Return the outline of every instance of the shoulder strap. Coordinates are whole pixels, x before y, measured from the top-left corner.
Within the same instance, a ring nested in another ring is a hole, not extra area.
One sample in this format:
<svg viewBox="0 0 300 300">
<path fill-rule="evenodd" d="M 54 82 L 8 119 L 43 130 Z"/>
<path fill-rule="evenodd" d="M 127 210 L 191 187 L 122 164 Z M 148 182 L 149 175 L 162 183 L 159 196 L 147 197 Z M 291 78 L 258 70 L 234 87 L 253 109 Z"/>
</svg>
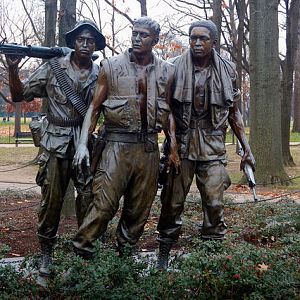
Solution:
<svg viewBox="0 0 300 300">
<path fill-rule="evenodd" d="M 84 117 L 87 111 L 88 107 L 79 95 L 79 94 L 74 91 L 70 84 L 66 74 L 61 67 L 57 59 L 58 58 L 54 58 L 49 60 L 49 63 L 56 78 L 59 84 L 66 95 L 68 100 L 70 100 L 72 104 L 79 113 Z"/>
</svg>

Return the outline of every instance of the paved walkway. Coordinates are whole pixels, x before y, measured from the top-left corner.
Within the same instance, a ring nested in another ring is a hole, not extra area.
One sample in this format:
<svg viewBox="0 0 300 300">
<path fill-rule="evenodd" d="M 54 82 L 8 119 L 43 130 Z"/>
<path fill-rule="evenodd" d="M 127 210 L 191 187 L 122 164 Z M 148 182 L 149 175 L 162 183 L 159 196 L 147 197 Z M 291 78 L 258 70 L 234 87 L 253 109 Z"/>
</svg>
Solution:
<svg viewBox="0 0 300 300">
<path fill-rule="evenodd" d="M 36 172 L 31 172 L 29 178 L 27 175 L 25 180 L 14 180 L 17 182 L 12 182 L 11 178 L 7 178 L 6 172 L 0 172 L 0 191 L 3 190 L 9 189 L 21 191 L 33 191 L 40 194 L 40 187 L 36 186 L 35 180 Z M 230 190 L 225 193 L 225 195 L 229 195 L 233 200 L 235 202 L 253 202 L 253 196 L 249 188 L 249 193 L 231 193 Z M 191 199 L 195 198 L 199 196 L 197 189 L 192 188 L 190 193 Z M 16 144 L 0 144 L 0 148 L 16 147 Z M 21 144 L 17 147 L 34 147 L 34 144 Z M 300 142 L 290 142 L 291 146 L 299 146 Z M 257 190 L 258 197 L 259 199 L 266 198 L 259 195 L 259 187 Z M 158 194 L 161 192 L 158 190 Z"/>
<path fill-rule="evenodd" d="M 5 148 L 16 147 L 35 147 L 34 145 L 30 143 L 18 144 L 18 146 L 15 145 L 17 144 L 13 143 L 9 143 L 11 144 L 5 143 L 1 144 L 0 143 L 0 148 Z"/>
<path fill-rule="evenodd" d="M 24 260 L 24 257 L 17 257 L 15 258 L 6 258 L 0 259 L 0 268 L 3 267 L 10 266 L 14 268 L 18 272 L 21 265 Z"/>
<path fill-rule="evenodd" d="M 6 143 L 2 143 L 1 145 L 0 143 L 0 148 L 2 147 L 6 148 L 11 147 L 16 147 L 16 144 L 14 143 L 9 143 L 11 144 Z M 18 144 L 18 147 L 33 147 L 35 146 L 31 143 L 25 143 L 27 144 L 23 143 L 25 144 Z M 299 146 L 300 144 L 300 142 L 290 142 L 290 146 Z M 226 145 L 232 145 L 232 143 L 226 143 Z"/>
</svg>

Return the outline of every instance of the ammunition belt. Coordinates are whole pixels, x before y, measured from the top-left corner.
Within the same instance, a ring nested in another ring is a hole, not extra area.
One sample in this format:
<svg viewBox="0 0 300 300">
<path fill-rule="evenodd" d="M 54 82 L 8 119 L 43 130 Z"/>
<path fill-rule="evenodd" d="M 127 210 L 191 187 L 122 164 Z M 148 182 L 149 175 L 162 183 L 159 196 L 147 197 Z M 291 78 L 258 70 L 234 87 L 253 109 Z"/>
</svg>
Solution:
<svg viewBox="0 0 300 300">
<path fill-rule="evenodd" d="M 83 122 L 83 118 L 81 117 L 79 117 L 76 119 L 62 118 L 58 117 L 48 114 L 47 116 L 47 120 L 54 125 L 62 127 L 71 127 L 80 126 Z"/>
<path fill-rule="evenodd" d="M 65 72 L 61 67 L 57 59 L 58 58 L 54 58 L 48 61 L 58 82 L 62 89 L 66 95 L 68 100 L 70 100 L 72 104 L 79 113 L 84 117 L 86 113 L 88 108 L 86 104 L 82 99 L 77 92 L 74 91 L 69 82 L 69 78 Z"/>
</svg>

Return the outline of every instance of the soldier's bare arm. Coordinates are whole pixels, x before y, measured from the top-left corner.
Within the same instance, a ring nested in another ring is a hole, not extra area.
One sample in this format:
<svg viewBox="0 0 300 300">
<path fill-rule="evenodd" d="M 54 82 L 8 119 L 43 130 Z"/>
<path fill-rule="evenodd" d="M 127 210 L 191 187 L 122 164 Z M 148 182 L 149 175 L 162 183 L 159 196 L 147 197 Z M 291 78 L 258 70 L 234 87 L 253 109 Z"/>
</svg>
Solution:
<svg viewBox="0 0 300 300">
<path fill-rule="evenodd" d="M 24 92 L 24 87 L 19 77 L 19 71 L 18 66 L 22 58 L 18 57 L 6 56 L 6 61 L 8 65 L 9 77 L 9 86 L 13 102 L 21 102 L 24 98 L 23 94 Z"/>
<path fill-rule="evenodd" d="M 84 159 L 89 167 L 89 152 L 87 147 L 88 137 L 89 133 L 94 131 L 96 127 L 102 103 L 106 100 L 107 96 L 107 78 L 103 68 L 101 70 L 98 79 L 97 84 L 93 98 L 93 99 L 89 107 L 87 112 L 82 126 L 79 145 L 73 160 L 74 165 L 80 165 Z"/>
<path fill-rule="evenodd" d="M 244 166 L 245 162 L 249 163 L 253 169 L 254 171 L 255 169 L 255 160 L 250 148 L 245 132 L 241 114 L 238 108 L 237 103 L 238 102 L 234 102 L 233 106 L 229 110 L 229 115 L 228 120 L 231 127 L 234 133 L 238 139 L 244 151 L 244 154 L 241 161 L 241 166 L 240 164 L 241 169 L 244 169 Z"/>
<path fill-rule="evenodd" d="M 173 86 L 174 77 L 172 72 L 169 77 L 166 93 L 166 100 L 167 102 L 171 108 L 171 112 L 169 115 L 168 122 L 168 126 L 167 130 L 164 131 L 166 136 L 169 141 L 170 145 L 169 162 L 169 164 L 173 164 L 175 166 L 176 172 L 177 173 L 179 172 L 180 162 L 179 156 L 178 153 L 178 149 L 175 131 L 176 133 L 176 126 L 174 117 L 172 113 L 171 101 Z"/>
</svg>

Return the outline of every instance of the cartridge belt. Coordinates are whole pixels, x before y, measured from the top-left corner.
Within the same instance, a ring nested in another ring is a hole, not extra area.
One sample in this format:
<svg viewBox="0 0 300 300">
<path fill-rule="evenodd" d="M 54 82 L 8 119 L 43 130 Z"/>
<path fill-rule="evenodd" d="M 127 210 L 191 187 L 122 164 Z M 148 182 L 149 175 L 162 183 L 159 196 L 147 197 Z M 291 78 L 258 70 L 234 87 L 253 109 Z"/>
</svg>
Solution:
<svg viewBox="0 0 300 300">
<path fill-rule="evenodd" d="M 76 119 L 64 118 L 57 117 L 49 114 L 47 116 L 47 120 L 54 125 L 62 127 L 73 127 L 82 125 L 83 121 L 83 117 L 77 117 Z"/>
</svg>

